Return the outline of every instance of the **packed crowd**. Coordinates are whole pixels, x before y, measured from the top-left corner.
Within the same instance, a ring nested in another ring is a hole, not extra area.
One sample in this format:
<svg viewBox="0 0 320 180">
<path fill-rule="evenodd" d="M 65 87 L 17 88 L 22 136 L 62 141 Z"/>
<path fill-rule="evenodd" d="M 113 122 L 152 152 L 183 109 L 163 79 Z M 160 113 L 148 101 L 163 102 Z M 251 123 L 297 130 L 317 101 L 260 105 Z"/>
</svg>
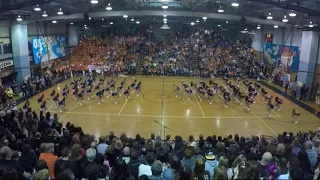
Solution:
<svg viewBox="0 0 320 180">
<path fill-rule="evenodd" d="M 14 109 L 0 112 L 0 178 L 13 180 L 24 179 L 46 180 L 51 179 L 61 180 L 86 179 L 90 180 L 105 179 L 120 179 L 185 180 L 213 179 L 218 180 L 241 179 L 284 179 L 300 180 L 305 179 L 318 179 L 320 170 L 318 156 L 320 149 L 320 128 L 314 132 L 293 134 L 285 132 L 277 137 L 260 137 L 254 136 L 246 137 L 235 134 L 223 137 L 214 135 L 206 137 L 200 134 L 197 140 L 191 135 L 184 141 L 181 136 L 176 136 L 172 139 L 168 134 L 164 140 L 152 133 L 149 139 L 144 139 L 138 134 L 133 138 L 129 137 L 124 133 L 118 137 L 111 131 L 107 134 L 98 138 L 83 132 L 81 128 L 69 123 L 64 126 L 59 122 L 57 114 L 52 115 L 48 112 L 37 114 L 30 108 Z"/>
</svg>

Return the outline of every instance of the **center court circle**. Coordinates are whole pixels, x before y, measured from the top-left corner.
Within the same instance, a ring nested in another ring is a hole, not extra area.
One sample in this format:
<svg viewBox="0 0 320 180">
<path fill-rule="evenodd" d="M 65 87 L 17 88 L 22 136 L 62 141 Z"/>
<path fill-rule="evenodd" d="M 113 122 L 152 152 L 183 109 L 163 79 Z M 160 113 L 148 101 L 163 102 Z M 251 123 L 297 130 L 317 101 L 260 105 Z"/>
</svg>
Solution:
<svg viewBox="0 0 320 180">
<path fill-rule="evenodd" d="M 179 95 L 176 97 L 174 93 L 175 92 L 170 91 L 166 91 L 156 90 L 154 91 L 150 91 L 146 92 L 143 94 L 143 98 L 148 101 L 156 103 L 163 103 L 161 102 L 168 103 L 172 103 L 180 101 L 183 97 L 184 96 Z"/>
</svg>

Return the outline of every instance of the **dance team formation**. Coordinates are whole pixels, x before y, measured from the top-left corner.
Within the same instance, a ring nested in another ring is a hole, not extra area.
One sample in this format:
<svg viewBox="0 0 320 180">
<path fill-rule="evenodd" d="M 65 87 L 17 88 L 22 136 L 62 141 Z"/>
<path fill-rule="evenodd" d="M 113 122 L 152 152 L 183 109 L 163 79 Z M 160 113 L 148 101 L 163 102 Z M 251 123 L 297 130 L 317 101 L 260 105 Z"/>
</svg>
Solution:
<svg viewBox="0 0 320 180">
<path fill-rule="evenodd" d="M 261 101 L 266 104 L 266 114 L 270 117 L 272 117 L 272 110 L 280 111 L 280 108 L 283 103 L 282 99 L 268 94 L 267 90 L 262 87 L 259 83 L 253 82 L 245 78 L 241 77 L 234 78 L 234 83 L 232 83 L 228 77 L 223 77 L 224 83 L 221 85 L 217 83 L 216 78 L 211 78 L 207 84 L 204 79 L 199 81 L 199 85 L 191 80 L 190 84 L 181 81 L 181 88 L 179 85 L 173 84 L 173 90 L 176 97 L 181 96 L 185 96 L 186 100 L 190 100 L 192 95 L 196 95 L 195 98 L 198 98 L 200 102 L 207 98 L 208 103 L 211 104 L 215 96 L 222 101 L 224 107 L 227 108 L 232 99 L 246 111 L 250 113 L 250 108 L 260 96 Z M 125 77 L 117 84 L 115 78 L 108 81 L 101 77 L 96 83 L 95 75 L 90 74 L 85 77 L 76 77 L 70 84 L 72 91 L 70 91 L 69 87 L 66 83 L 61 93 L 60 93 L 53 89 L 50 96 L 55 108 L 59 108 L 61 112 L 66 111 L 67 101 L 72 98 L 81 105 L 85 103 L 85 99 L 92 100 L 94 94 L 96 97 L 98 106 L 104 101 L 104 98 L 112 97 L 114 104 L 119 104 L 119 97 L 123 95 L 126 101 L 130 100 L 130 95 L 135 94 L 139 97 L 142 91 L 141 87 L 142 82 L 135 79 L 126 86 L 127 80 Z M 48 111 L 47 102 L 43 93 L 36 101 L 39 103 L 41 111 Z M 300 113 L 293 109 L 292 114 L 292 122 L 298 123 L 298 120 Z M 27 109 L 31 103 L 27 100 L 22 108 Z"/>
</svg>

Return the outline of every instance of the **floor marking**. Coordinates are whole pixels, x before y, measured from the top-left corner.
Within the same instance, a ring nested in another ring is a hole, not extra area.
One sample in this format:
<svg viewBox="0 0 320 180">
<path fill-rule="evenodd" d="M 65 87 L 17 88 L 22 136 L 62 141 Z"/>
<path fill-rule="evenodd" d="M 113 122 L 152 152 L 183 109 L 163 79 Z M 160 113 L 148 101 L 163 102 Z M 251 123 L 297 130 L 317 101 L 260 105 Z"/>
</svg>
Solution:
<svg viewBox="0 0 320 180">
<path fill-rule="evenodd" d="M 214 117 L 213 116 L 199 117 L 194 117 L 176 116 L 168 116 L 150 115 L 146 115 L 122 114 L 121 115 L 115 114 L 109 113 L 111 114 L 105 113 L 99 113 L 81 112 L 76 112 L 72 111 L 74 112 L 66 112 L 69 114 L 76 114 L 89 115 L 93 115 L 110 116 L 128 117 L 145 117 L 162 118 L 160 117 L 167 118 L 171 118 L 188 119 L 224 119 L 242 119 L 240 118 L 247 119 L 256 119 L 256 117 L 255 116 L 251 116 L 235 117 L 234 116 L 228 117 L 227 116 L 223 117 L 218 116 Z M 263 118 L 269 117 L 270 116 L 257 116 Z M 57 111 L 50 111 L 53 112 L 59 112 Z M 272 116 L 270 117 L 274 117 L 276 116 Z"/>
<path fill-rule="evenodd" d="M 202 113 L 203 117 L 206 117 L 200 104 L 195 94 L 193 94 L 195 98 L 200 109 Z"/>
<path fill-rule="evenodd" d="M 258 116 L 252 111 L 250 110 L 256 118 L 257 118 L 270 130 L 273 134 L 277 136 L 278 134 L 271 128 Z M 271 115 L 271 117 L 272 117 L 272 116 Z"/>
<path fill-rule="evenodd" d="M 119 115 L 120 115 L 126 105 L 128 101 L 125 101 L 125 102 L 122 107 L 118 114 Z"/>
<path fill-rule="evenodd" d="M 62 120 L 67 114 L 71 113 L 72 110 L 76 108 L 75 107 L 79 104 L 77 102 L 71 109 L 62 116 L 59 120 Z M 53 110 L 52 112 L 54 112 Z M 60 111 L 59 110 L 59 112 L 60 112 Z"/>
</svg>

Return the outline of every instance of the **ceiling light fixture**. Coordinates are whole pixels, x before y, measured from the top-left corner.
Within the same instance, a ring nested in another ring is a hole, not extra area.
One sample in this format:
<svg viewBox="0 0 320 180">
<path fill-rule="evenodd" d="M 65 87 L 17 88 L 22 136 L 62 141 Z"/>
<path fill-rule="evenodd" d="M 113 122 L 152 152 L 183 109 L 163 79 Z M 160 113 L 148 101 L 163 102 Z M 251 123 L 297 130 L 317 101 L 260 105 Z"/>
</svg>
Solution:
<svg viewBox="0 0 320 180">
<path fill-rule="evenodd" d="M 164 4 L 162 5 L 162 9 L 168 9 L 168 5 Z"/>
<path fill-rule="evenodd" d="M 59 15 L 63 15 L 64 14 L 62 10 L 62 9 L 61 7 L 57 13 Z"/>
<path fill-rule="evenodd" d="M 287 16 L 285 14 L 284 17 L 282 20 L 282 22 L 286 22 L 284 23 L 288 22 Z"/>
<path fill-rule="evenodd" d="M 167 15 L 163 15 L 163 17 L 167 17 Z"/>
<path fill-rule="evenodd" d="M 192 26 L 196 24 L 193 22 L 190 23 Z"/>
<path fill-rule="evenodd" d="M 290 17 L 295 17 L 296 15 L 296 13 L 292 10 L 289 14 Z"/>
<path fill-rule="evenodd" d="M 19 16 L 18 14 L 17 21 L 22 21 L 22 19 L 20 15 Z"/>
<path fill-rule="evenodd" d="M 72 25 L 75 24 L 71 22 L 70 24 Z"/>
<path fill-rule="evenodd" d="M 314 26 L 312 21 L 311 20 L 309 26 L 310 28 L 314 27 Z"/>
<path fill-rule="evenodd" d="M 42 17 L 48 17 L 48 15 L 45 10 L 42 15 Z"/>
<path fill-rule="evenodd" d="M 52 21 L 53 25 L 54 24 L 58 22 L 55 20 Z"/>
<path fill-rule="evenodd" d="M 92 5 L 93 4 L 95 4 L 99 3 L 98 0 L 91 0 Z"/>
<path fill-rule="evenodd" d="M 223 13 L 224 11 L 220 5 L 220 9 L 219 7 L 218 12 Z"/>
<path fill-rule="evenodd" d="M 91 17 L 89 17 L 89 20 L 91 20 Z"/>
<path fill-rule="evenodd" d="M 271 20 L 272 19 L 273 19 L 271 12 L 270 10 L 267 17 L 267 19 Z"/>
<path fill-rule="evenodd" d="M 104 21 L 104 18 L 102 18 L 102 21 Z"/>
<path fill-rule="evenodd" d="M 113 25 L 113 22 L 110 22 L 110 25 Z"/>
<path fill-rule="evenodd" d="M 233 0 L 235 1 L 231 4 L 233 7 L 239 7 L 239 2 L 238 4 L 237 0 Z"/>
<path fill-rule="evenodd" d="M 106 8 L 106 10 L 110 11 L 111 10 L 112 10 L 111 4 L 109 2 L 108 5 Z"/>
<path fill-rule="evenodd" d="M 228 21 L 226 21 L 226 24 L 228 24 Z"/>
<path fill-rule="evenodd" d="M 128 15 L 123 15 L 123 18 L 128 18 Z"/>
<path fill-rule="evenodd" d="M 136 24 L 140 24 L 140 21 L 136 21 Z"/>
<path fill-rule="evenodd" d="M 167 20 L 167 18 L 164 18 L 163 21 L 166 22 Z"/>
<path fill-rule="evenodd" d="M 200 22 L 198 18 L 196 21 L 198 24 Z"/>
<path fill-rule="evenodd" d="M 131 19 L 132 23 L 134 20 L 133 16 Z"/>
<path fill-rule="evenodd" d="M 41 9 L 38 4 L 37 4 L 35 8 L 34 7 L 34 11 L 41 11 Z"/>
<path fill-rule="evenodd" d="M 257 29 L 261 29 L 261 26 L 259 25 L 258 24 Z"/>
<path fill-rule="evenodd" d="M 84 25 L 85 28 L 87 25 Z"/>
<path fill-rule="evenodd" d="M 278 25 L 274 25 L 274 28 L 278 28 Z"/>
<path fill-rule="evenodd" d="M 167 24 L 167 21 L 164 21 L 164 24 Z"/>
<path fill-rule="evenodd" d="M 221 27 L 221 25 L 219 24 L 216 26 Z"/>
</svg>

